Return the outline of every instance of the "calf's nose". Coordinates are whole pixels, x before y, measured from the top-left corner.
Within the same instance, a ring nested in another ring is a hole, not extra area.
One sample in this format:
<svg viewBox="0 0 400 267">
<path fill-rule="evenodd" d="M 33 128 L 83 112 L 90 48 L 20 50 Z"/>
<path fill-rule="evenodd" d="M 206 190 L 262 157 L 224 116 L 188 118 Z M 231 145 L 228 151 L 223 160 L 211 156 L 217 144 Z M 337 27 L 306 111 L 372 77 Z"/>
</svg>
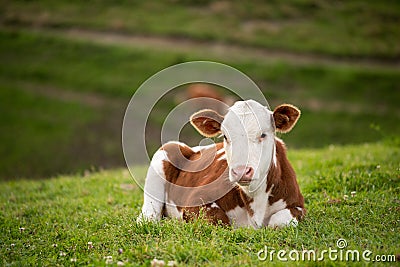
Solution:
<svg viewBox="0 0 400 267">
<path fill-rule="evenodd" d="M 233 168 L 231 171 L 232 176 L 236 178 L 238 181 L 241 180 L 247 181 L 250 182 L 254 174 L 254 170 L 252 167 L 242 166 L 238 166 L 240 167 Z"/>
</svg>

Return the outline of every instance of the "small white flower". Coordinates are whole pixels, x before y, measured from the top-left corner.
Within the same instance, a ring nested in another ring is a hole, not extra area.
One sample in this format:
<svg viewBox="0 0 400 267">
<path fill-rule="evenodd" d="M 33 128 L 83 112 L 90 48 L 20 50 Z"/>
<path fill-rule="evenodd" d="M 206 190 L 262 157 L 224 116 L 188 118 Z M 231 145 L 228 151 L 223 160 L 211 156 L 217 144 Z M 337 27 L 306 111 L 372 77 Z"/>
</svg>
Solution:
<svg viewBox="0 0 400 267">
<path fill-rule="evenodd" d="M 178 266 L 177 262 L 175 261 L 168 261 L 167 266 L 171 267 L 175 267 Z"/>
<path fill-rule="evenodd" d="M 88 245 L 88 249 L 92 249 L 93 247 L 93 242 L 90 242 L 90 241 L 86 244 Z"/>
<path fill-rule="evenodd" d="M 355 197 L 356 193 L 356 191 L 352 191 L 351 193 L 351 197 Z"/>
<path fill-rule="evenodd" d="M 21 227 L 19 228 L 20 232 L 22 232 L 26 229 L 23 227 Z"/>
<path fill-rule="evenodd" d="M 113 259 L 112 256 L 106 256 L 105 259 L 106 259 L 105 263 L 108 264 L 112 264 L 113 263 Z"/>
<path fill-rule="evenodd" d="M 379 165 L 377 165 L 376 168 L 379 169 L 382 167 Z"/>
<path fill-rule="evenodd" d="M 63 257 L 64 256 L 66 256 L 66 253 L 62 251 L 58 254 Z"/>
<path fill-rule="evenodd" d="M 122 254 L 123 253 L 123 249 L 121 248 L 119 248 L 118 251 L 119 254 Z"/>
<path fill-rule="evenodd" d="M 71 258 L 70 261 L 73 262 L 77 262 L 77 259 L 75 258 Z"/>
<path fill-rule="evenodd" d="M 349 199 L 348 198 L 348 195 L 344 195 L 343 198 L 345 200 Z"/>
<path fill-rule="evenodd" d="M 165 266 L 165 261 L 156 259 L 155 257 L 151 262 L 151 266 L 154 267 L 161 267 Z"/>
<path fill-rule="evenodd" d="M 117 264 L 117 266 L 124 266 L 125 265 L 124 262 L 120 261 L 118 261 Z"/>
<path fill-rule="evenodd" d="M 15 247 L 15 244 L 13 243 L 9 246 L 14 247 Z"/>
</svg>

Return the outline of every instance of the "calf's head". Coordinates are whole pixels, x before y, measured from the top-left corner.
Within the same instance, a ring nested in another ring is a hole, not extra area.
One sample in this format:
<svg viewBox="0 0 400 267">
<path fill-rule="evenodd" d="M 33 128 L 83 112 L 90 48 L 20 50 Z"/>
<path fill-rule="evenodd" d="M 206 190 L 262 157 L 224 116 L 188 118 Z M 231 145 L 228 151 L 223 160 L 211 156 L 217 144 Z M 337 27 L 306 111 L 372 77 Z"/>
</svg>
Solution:
<svg viewBox="0 0 400 267">
<path fill-rule="evenodd" d="M 300 115 L 300 110 L 291 105 L 285 104 L 279 106 L 272 112 L 266 107 L 253 100 L 248 100 L 244 101 L 238 101 L 230 108 L 225 116 L 223 116 L 212 110 L 207 109 L 199 111 L 191 116 L 190 120 L 193 126 L 205 137 L 214 137 L 222 134 L 224 138 L 224 145 L 227 161 L 229 168 L 229 178 L 231 182 L 236 182 L 244 186 L 249 186 L 250 191 L 255 191 L 260 185 L 264 183 L 267 176 L 268 169 L 275 159 L 275 131 L 284 133 L 290 131 L 296 123 Z"/>
</svg>

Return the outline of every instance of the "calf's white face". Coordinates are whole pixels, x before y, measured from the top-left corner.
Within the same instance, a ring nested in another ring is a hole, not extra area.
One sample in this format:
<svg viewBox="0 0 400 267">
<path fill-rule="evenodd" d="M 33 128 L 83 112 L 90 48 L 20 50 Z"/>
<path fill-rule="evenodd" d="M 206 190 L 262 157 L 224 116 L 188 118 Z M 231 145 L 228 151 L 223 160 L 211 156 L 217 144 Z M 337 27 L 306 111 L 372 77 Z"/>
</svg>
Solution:
<svg viewBox="0 0 400 267">
<path fill-rule="evenodd" d="M 251 191 L 254 191 L 264 182 L 270 165 L 273 160 L 275 147 L 275 128 L 273 124 L 273 113 L 267 108 L 252 100 L 236 102 L 229 110 L 221 124 L 221 131 L 224 136 L 224 144 L 229 170 L 229 178 L 231 182 L 237 182 L 242 185 L 249 185 Z"/>
<path fill-rule="evenodd" d="M 228 112 L 224 117 L 211 110 L 203 110 L 196 113 L 191 116 L 191 123 L 201 134 L 207 137 L 212 137 L 222 134 L 224 137 L 224 145 L 227 161 L 229 168 L 229 178 L 231 182 L 236 182 L 244 186 L 249 186 L 249 192 L 256 191 L 265 181 L 270 165 L 274 164 L 275 156 L 275 131 L 286 132 L 290 131 L 300 116 L 300 111 L 294 106 L 285 104 L 277 107 L 273 112 L 266 107 L 253 100 L 248 100 L 244 101 L 239 101 L 229 108 Z"/>
</svg>

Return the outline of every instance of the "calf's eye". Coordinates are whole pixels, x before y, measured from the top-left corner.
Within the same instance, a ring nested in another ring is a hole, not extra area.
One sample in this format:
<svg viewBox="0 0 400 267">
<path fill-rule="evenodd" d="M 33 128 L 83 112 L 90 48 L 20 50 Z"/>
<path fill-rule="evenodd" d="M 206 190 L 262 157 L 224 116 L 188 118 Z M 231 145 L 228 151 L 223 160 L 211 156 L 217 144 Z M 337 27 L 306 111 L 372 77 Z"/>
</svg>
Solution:
<svg viewBox="0 0 400 267">
<path fill-rule="evenodd" d="M 262 139 L 266 137 L 266 134 L 264 133 L 262 133 L 260 137 L 261 139 L 262 137 Z"/>
</svg>

